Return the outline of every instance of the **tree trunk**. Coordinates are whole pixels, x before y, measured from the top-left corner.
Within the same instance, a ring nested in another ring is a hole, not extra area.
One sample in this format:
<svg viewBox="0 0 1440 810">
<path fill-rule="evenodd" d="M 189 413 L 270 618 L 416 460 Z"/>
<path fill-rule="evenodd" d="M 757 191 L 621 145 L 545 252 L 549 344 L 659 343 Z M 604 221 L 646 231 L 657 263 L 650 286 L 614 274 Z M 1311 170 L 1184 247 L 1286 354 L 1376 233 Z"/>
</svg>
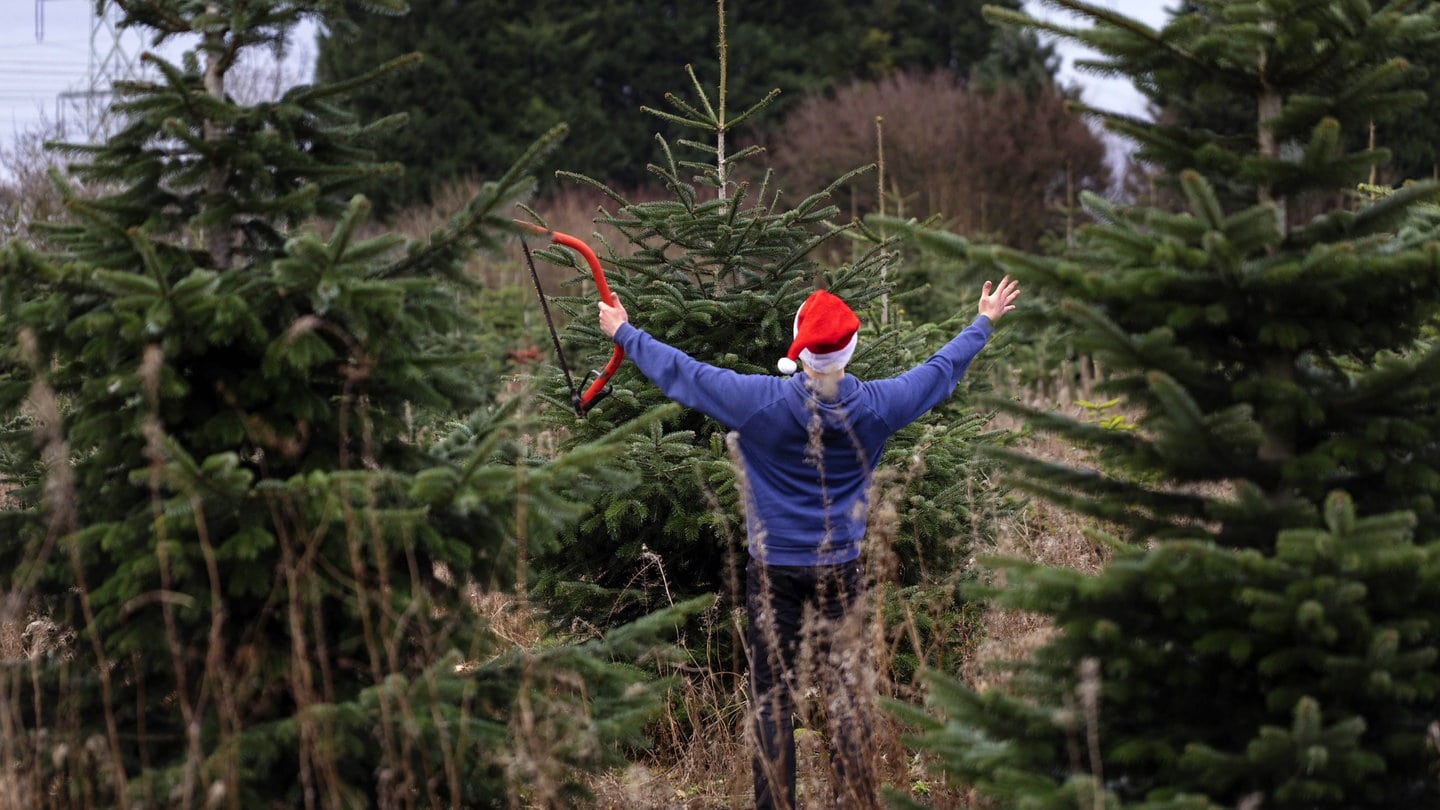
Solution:
<svg viewBox="0 0 1440 810">
<path fill-rule="evenodd" d="M 224 31 L 212 31 L 204 35 L 206 59 L 204 78 L 204 87 L 206 94 L 216 99 L 223 99 L 225 95 L 225 77 L 228 64 Z M 213 269 L 222 269 L 228 265 L 230 248 L 229 223 L 217 223 L 206 230 L 205 236 L 206 248 L 211 258 Z M 206 192 L 213 200 L 226 192 L 228 170 L 225 164 L 217 162 L 211 169 L 206 184 Z M 211 143 L 223 140 L 226 134 L 222 125 L 208 118 L 204 125 L 203 135 L 206 142 Z M 213 2 L 207 5 L 207 13 L 218 14 L 220 10 Z"/>
</svg>

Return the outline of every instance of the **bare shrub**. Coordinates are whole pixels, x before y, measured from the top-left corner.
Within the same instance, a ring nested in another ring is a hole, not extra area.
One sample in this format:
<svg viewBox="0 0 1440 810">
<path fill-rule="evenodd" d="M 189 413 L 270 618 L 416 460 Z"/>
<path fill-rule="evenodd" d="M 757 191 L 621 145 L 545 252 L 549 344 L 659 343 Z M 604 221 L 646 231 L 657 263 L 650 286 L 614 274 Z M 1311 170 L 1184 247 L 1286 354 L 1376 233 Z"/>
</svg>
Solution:
<svg viewBox="0 0 1440 810">
<path fill-rule="evenodd" d="M 33 244 L 41 238 L 32 228 L 36 223 L 65 221 L 66 215 L 61 197 L 48 175 L 49 170 L 61 161 L 45 149 L 44 142 L 62 137 L 63 131 L 52 124 L 17 135 L 10 146 L 0 150 L 0 163 L 5 169 L 0 175 L 0 243 L 16 237 Z"/>
<path fill-rule="evenodd" d="M 936 214 L 964 233 L 993 233 L 1008 244 L 1029 248 L 1064 221 L 1057 207 L 1066 204 L 1068 193 L 1107 186 L 1104 144 L 1078 117 L 1066 110 L 1066 98 L 1053 86 L 1029 96 L 1013 88 L 980 93 L 944 71 L 930 74 L 897 73 L 878 80 L 852 83 L 830 94 L 808 98 L 791 113 L 769 145 L 773 166 L 789 188 L 821 188 L 850 169 L 877 161 L 877 118 L 882 131 L 887 212 L 923 218 Z M 877 209 L 876 176 L 862 176 L 846 192 L 853 212 L 860 215 Z"/>
</svg>

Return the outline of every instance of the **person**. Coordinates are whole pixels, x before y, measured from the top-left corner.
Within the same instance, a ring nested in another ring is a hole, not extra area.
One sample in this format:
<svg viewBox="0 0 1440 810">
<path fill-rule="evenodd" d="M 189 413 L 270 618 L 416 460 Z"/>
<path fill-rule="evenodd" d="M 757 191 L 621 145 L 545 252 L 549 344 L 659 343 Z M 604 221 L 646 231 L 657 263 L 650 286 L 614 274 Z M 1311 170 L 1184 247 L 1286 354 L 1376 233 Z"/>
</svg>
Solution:
<svg viewBox="0 0 1440 810">
<path fill-rule="evenodd" d="M 730 429 L 729 442 L 738 459 L 749 555 L 746 574 L 746 650 L 749 661 L 750 728 L 754 735 L 752 766 L 756 808 L 796 808 L 794 712 L 798 670 L 813 665 L 831 732 L 831 774 L 838 807 L 872 807 L 876 800 L 876 770 L 865 754 L 874 689 L 867 683 L 868 657 L 864 640 L 864 581 L 861 554 L 869 507 L 871 477 L 889 437 L 949 397 L 1002 316 L 1014 309 L 1020 286 L 1007 275 L 998 285 L 985 281 L 974 321 L 925 362 L 893 378 L 863 381 L 845 371 L 857 344 L 860 320 L 843 300 L 823 289 L 810 295 L 795 315 L 792 344 L 778 364 L 785 376 L 743 374 L 700 362 L 632 325 L 621 302 L 598 304 L 600 328 L 669 399 L 708 415 Z"/>
</svg>

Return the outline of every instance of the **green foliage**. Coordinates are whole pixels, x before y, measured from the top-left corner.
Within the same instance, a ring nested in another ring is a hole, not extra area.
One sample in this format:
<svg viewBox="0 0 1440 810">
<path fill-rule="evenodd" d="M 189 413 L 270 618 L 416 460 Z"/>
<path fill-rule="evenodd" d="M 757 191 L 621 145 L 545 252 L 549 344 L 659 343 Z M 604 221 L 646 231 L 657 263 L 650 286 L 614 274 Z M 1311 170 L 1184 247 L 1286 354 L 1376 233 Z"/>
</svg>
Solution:
<svg viewBox="0 0 1440 810">
<path fill-rule="evenodd" d="M 1402 35 L 1384 42 L 1384 48 L 1402 58 L 1404 63 L 1392 62 L 1389 71 L 1405 70 L 1407 88 L 1425 92 L 1425 100 L 1378 111 L 1371 115 L 1358 114 L 1345 123 L 1342 136 L 1348 150 L 1357 151 L 1367 148 L 1373 135 L 1377 146 L 1384 151 L 1374 163 L 1379 179 L 1397 185 L 1406 180 L 1435 179 L 1440 162 L 1440 133 L 1435 123 L 1440 117 L 1440 53 L 1422 24 L 1412 26 L 1401 20 L 1395 30 Z M 1190 73 L 1188 85 L 1161 83 L 1145 85 L 1141 88 L 1158 108 L 1161 116 L 1183 130 L 1206 129 L 1230 143 L 1255 145 L 1256 135 L 1253 106 L 1227 89 L 1232 77 L 1196 72 Z M 1221 6 L 1205 3 L 1181 2 L 1176 10 L 1177 17 L 1193 17 L 1213 24 L 1232 16 Z M 1323 78 L 1327 93 L 1337 94 L 1345 106 L 1352 103 L 1344 86 L 1348 77 L 1340 74 Z M 1369 4 L 1377 13 L 1388 3 L 1375 0 Z M 1410 4 L 1413 10 L 1422 10 L 1423 3 Z"/>
<path fill-rule="evenodd" d="M 1173 183 L 1185 167 L 1202 172 L 1229 206 L 1253 203 L 1261 186 L 1297 206 L 1330 205 L 1324 195 L 1351 186 L 1389 158 L 1389 150 L 1372 154 L 1366 146 L 1371 122 L 1426 118 L 1415 111 L 1425 98 L 1418 90 L 1424 71 L 1411 70 L 1411 59 L 1427 65 L 1434 58 L 1436 37 L 1428 19 L 1431 10 L 1426 3 L 1335 3 L 1304 10 L 1283 9 L 1257 0 L 1232 3 L 1189 3 L 1159 31 L 1109 12 L 1104 26 L 1078 28 L 1037 22 L 1015 12 L 996 11 L 991 18 L 1021 22 L 1084 42 L 1102 55 L 1083 63 L 1105 73 L 1147 77 L 1140 86 L 1172 113 L 1156 123 L 1093 110 L 1107 127 L 1137 142 L 1137 158 L 1164 169 L 1161 180 Z M 1341 149 L 1314 153 L 1304 162 L 1295 159 L 1323 120 L 1331 120 Z M 1078 9 L 1083 18 L 1093 17 L 1072 0 L 1048 0 L 1054 6 Z"/>
<path fill-rule="evenodd" d="M 996 235 L 971 234 L 967 237 L 941 228 L 937 218 L 922 223 L 915 218 L 870 214 L 864 218 L 864 225 L 873 232 L 887 234 L 905 247 L 905 262 L 892 279 L 896 290 L 891 299 L 908 317 L 921 322 L 940 322 L 973 305 L 975 293 L 986 280 L 997 281 L 1007 271 L 995 262 L 985 240 L 1007 241 Z M 1006 316 L 1006 327 L 998 337 L 998 345 L 1003 346 L 1005 378 L 1009 389 L 1033 391 L 1032 399 L 1049 402 L 1063 399 L 1094 370 L 1090 357 L 1078 355 L 1071 330 L 1052 314 L 1057 303 L 1040 290 L 1029 287 L 1025 294 L 1026 306 Z"/>
<path fill-rule="evenodd" d="M 1426 730 L 1440 711 L 1434 661 L 1440 653 L 1440 616 L 1435 615 L 1440 485 L 1435 327 L 1440 298 L 1440 248 L 1433 211 L 1440 185 L 1419 182 L 1351 208 L 1344 202 L 1367 173 L 1371 156 L 1344 148 L 1351 125 L 1413 100 L 1393 56 L 1440 33 L 1440 5 L 1396 3 L 1373 15 L 1368 3 L 1211 3 L 1155 32 L 1106 10 L 1063 0 L 1094 25 L 1070 33 L 1101 51 L 1103 63 L 1177 94 L 1201 82 L 1256 117 L 1250 125 L 1267 136 L 1247 143 L 1201 127 L 1106 118 L 1115 129 L 1134 136 L 1176 190 L 1176 210 L 1084 199 L 1092 218 L 1062 257 L 1040 257 L 995 247 L 991 257 L 1057 305 L 1051 312 L 1107 373 L 1099 394 L 1117 398 L 1133 431 L 997 402 L 1091 454 L 1079 468 L 996 448 L 1015 485 L 1113 527 L 1115 558 L 1096 575 L 1001 560 L 1006 587 L 989 593 L 1001 605 L 1047 616 L 1061 632 L 1018 668 L 1009 693 L 974 693 L 937 675 L 931 706 L 944 720 L 905 710 L 947 770 L 1009 807 L 1419 807 L 1440 802 Z"/>
<path fill-rule="evenodd" d="M 928 671 L 956 672 L 974 652 L 981 635 L 980 621 L 983 605 L 951 583 L 916 585 L 902 587 L 880 586 L 878 600 L 881 622 L 887 630 L 887 639 L 891 648 L 891 676 L 897 684 L 918 685 L 921 674 Z"/>
<path fill-rule="evenodd" d="M 690 64 L 709 83 L 718 75 L 714 0 L 573 3 L 502 0 L 412 0 L 408 16 L 361 21 L 355 29 L 333 31 L 319 41 L 319 72 L 329 80 L 344 80 L 369 71 L 374 65 L 417 50 L 424 57 L 417 71 L 393 76 L 356 93 L 352 107 L 366 117 L 405 113 L 408 125 L 383 137 L 381 150 L 408 165 L 407 174 L 366 190 L 384 211 L 423 200 L 440 184 L 474 172 L 487 177 L 505 168 L 536 137 L 559 122 L 569 123 L 580 136 L 547 164 L 629 188 L 651 180 L 647 165 L 664 159 L 652 135 L 657 122 L 635 113 L 641 105 L 659 106 L 679 70 Z M 728 89 L 735 98 L 758 98 L 777 85 L 785 95 L 767 114 L 771 120 L 804 96 L 850 78 L 870 78 L 900 69 L 945 69 L 963 77 L 985 55 L 996 32 L 980 15 L 981 0 L 941 4 L 908 0 L 857 3 L 826 0 L 804 4 L 731 3 L 727 38 L 744 57 L 729 68 Z M 661 121 L 660 132 L 671 143 L 684 136 L 683 128 Z M 1016 0 L 1004 0 L 1001 5 L 1018 9 Z"/>
<path fill-rule="evenodd" d="M 686 603 L 588 644 L 510 653 L 474 611 L 471 588 L 512 587 L 522 557 L 549 549 L 599 494 L 624 490 L 627 472 L 609 461 L 645 419 L 612 434 L 592 434 L 560 456 L 540 457 L 522 436 L 516 404 L 487 410 L 479 345 L 457 337 L 480 332 L 462 262 L 474 249 L 496 249 L 532 182 L 525 173 L 560 133 L 555 130 L 425 240 L 368 234 L 369 203 L 350 191 L 388 170 L 362 148 L 374 129 L 338 109 L 344 87 L 302 85 L 275 101 L 242 106 L 223 92 L 232 58 L 305 15 L 340 23 L 337 2 L 157 2 L 127 4 L 124 24 L 150 27 L 156 36 L 199 35 L 200 44 L 154 83 L 128 85 L 118 108 L 128 123 L 107 143 L 60 147 L 78 161 L 55 179 L 71 216 L 47 227 L 46 249 L 13 241 L 0 254 L 0 408 L 12 415 L 0 437 L 0 473 L 11 486 L 0 515 L 5 628 L 24 620 L 55 629 L 30 657 L 5 660 L 0 748 L 33 806 L 499 806 L 509 794 L 573 788 L 572 769 L 607 765 L 619 743 L 633 745 L 659 695 L 635 664 L 704 603 Z M 546 752 L 544 762 L 516 770 L 517 751 Z"/>
<path fill-rule="evenodd" d="M 919 746 L 942 756 L 950 772 L 1019 807 L 1090 807 L 1088 796 L 1071 797 L 1071 783 L 1045 777 L 1042 762 L 1084 773 L 1093 756 L 1101 757 L 1108 806 L 1147 809 L 1207 796 L 1214 806 L 1233 807 L 1254 793 L 1274 807 L 1423 807 L 1432 799 L 1425 734 L 1440 679 L 1435 670 L 1440 545 L 1413 541 L 1414 518 L 1404 512 L 1359 518 L 1349 497 L 1336 493 L 1325 504 L 1325 527 L 1285 531 L 1271 550 L 1227 548 L 1206 540 L 1164 542 L 1153 549 L 1124 549 L 1098 578 L 1009 560 L 999 562 L 1014 585 L 994 594 L 1006 607 L 1050 615 L 1064 632 L 1017 675 L 1017 696 L 994 692 L 978 695 L 942 675 L 931 678 L 930 704 L 946 721 L 902 709 L 917 725 Z M 1098 699 L 1088 712 L 1077 662 L 1098 661 Z M 1100 751 L 1087 749 L 1087 739 L 1100 741 Z"/>
<path fill-rule="evenodd" d="M 1096 403 L 1085 400 L 1076 401 L 1076 405 L 1085 411 L 1094 423 L 1105 429 L 1118 430 L 1133 430 L 1137 427 L 1122 413 L 1117 413 L 1113 411 L 1121 402 L 1120 398 L 1114 398 L 1104 402 Z"/>
</svg>

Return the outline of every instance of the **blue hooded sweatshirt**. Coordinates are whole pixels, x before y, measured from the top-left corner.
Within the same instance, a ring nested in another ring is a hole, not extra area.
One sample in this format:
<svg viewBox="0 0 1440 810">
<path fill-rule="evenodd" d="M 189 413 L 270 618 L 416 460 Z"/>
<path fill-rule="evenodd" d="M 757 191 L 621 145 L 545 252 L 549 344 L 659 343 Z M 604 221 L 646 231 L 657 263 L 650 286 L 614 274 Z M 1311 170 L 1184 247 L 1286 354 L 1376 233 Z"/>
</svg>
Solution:
<svg viewBox="0 0 1440 810">
<path fill-rule="evenodd" d="M 786 566 L 834 565 L 851 561 L 859 557 L 869 509 L 869 483 L 889 437 L 950 396 L 973 358 L 986 343 L 993 327 L 988 317 L 980 316 L 925 362 L 896 377 L 865 382 L 847 373 L 839 380 L 834 399 L 821 399 L 803 372 L 790 377 L 744 374 L 702 363 L 626 322 L 613 337 L 644 375 L 670 399 L 708 415 L 737 433 L 750 555 L 764 564 Z"/>
</svg>

